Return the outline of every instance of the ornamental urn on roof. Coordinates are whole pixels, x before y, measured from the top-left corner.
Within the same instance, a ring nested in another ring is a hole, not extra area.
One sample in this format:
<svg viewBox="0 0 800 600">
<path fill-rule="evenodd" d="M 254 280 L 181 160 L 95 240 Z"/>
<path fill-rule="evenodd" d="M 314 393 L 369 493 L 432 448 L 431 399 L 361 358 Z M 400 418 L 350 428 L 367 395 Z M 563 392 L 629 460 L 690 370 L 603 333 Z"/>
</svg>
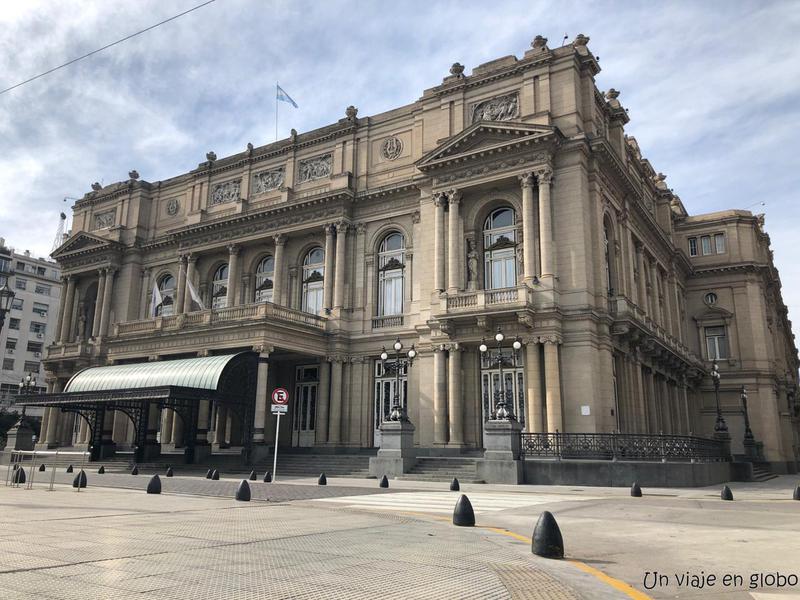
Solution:
<svg viewBox="0 0 800 600">
<path fill-rule="evenodd" d="M 129 171 L 128 175 L 131 180 L 137 180 L 141 177 L 136 169 Z"/>
<path fill-rule="evenodd" d="M 449 71 L 454 77 L 460 78 L 464 77 L 463 73 L 465 68 L 461 63 L 455 61 L 452 65 Z"/>
<path fill-rule="evenodd" d="M 352 105 L 348 106 L 345 112 L 347 119 L 351 121 L 355 120 L 357 116 L 358 110 L 357 108 Z"/>
<path fill-rule="evenodd" d="M 546 49 L 548 39 L 538 34 L 531 43 L 531 47 L 535 50 L 542 50 Z"/>
<path fill-rule="evenodd" d="M 98 182 L 93 182 L 95 183 L 91 184 L 91 187 L 93 191 L 99 191 L 101 190 L 103 186 Z"/>
<path fill-rule="evenodd" d="M 206 155 L 206 159 L 211 162 L 216 161 L 217 159 L 217 155 L 212 151 L 208 151 Z"/>
</svg>

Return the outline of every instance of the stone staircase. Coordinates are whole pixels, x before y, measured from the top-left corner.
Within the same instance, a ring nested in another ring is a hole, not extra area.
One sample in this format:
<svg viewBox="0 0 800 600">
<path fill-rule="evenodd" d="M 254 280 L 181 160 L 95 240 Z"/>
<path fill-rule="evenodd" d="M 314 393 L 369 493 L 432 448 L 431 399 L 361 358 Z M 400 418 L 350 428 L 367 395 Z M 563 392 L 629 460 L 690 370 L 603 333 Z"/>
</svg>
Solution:
<svg viewBox="0 0 800 600">
<path fill-rule="evenodd" d="M 400 478 L 406 480 L 448 482 L 455 478 L 464 483 L 484 483 L 477 477 L 477 459 L 468 457 L 419 457 L 414 467 Z"/>
<path fill-rule="evenodd" d="M 762 464 L 754 463 L 753 468 L 753 481 L 758 482 L 763 482 L 768 481 L 774 479 L 779 476 L 770 471 L 768 467 Z"/>
<path fill-rule="evenodd" d="M 333 454 L 287 453 L 281 454 L 279 451 L 277 469 L 279 477 L 302 477 L 317 476 L 324 472 L 326 476 L 360 478 L 369 478 L 369 455 L 359 454 Z M 257 466 L 260 472 L 272 469 L 272 461 L 267 464 Z"/>
</svg>

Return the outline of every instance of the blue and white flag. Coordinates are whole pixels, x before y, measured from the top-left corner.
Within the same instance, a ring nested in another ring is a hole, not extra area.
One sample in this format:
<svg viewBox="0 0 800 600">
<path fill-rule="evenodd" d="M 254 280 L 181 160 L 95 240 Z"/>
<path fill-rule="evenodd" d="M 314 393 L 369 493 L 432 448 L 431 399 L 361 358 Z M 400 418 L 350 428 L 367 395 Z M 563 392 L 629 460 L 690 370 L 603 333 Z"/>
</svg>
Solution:
<svg viewBox="0 0 800 600">
<path fill-rule="evenodd" d="M 289 103 L 295 108 L 299 108 L 297 104 L 277 83 L 276 85 L 276 99 L 282 101 Z"/>
</svg>

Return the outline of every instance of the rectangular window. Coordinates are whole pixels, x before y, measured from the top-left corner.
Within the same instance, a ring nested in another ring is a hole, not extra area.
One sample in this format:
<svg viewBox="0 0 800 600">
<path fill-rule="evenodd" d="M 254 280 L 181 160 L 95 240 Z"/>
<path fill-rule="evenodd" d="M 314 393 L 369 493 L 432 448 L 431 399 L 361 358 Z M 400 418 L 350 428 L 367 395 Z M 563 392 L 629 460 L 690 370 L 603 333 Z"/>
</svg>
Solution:
<svg viewBox="0 0 800 600">
<path fill-rule="evenodd" d="M 37 267 L 36 271 L 38 275 L 43 277 L 46 276 L 46 269 L 43 267 Z"/>
<path fill-rule="evenodd" d="M 11 308 L 17 310 L 22 310 L 24 304 L 23 299 L 17 298 L 13 298 Z"/>
<path fill-rule="evenodd" d="M 42 284 L 36 284 L 35 291 L 35 293 L 49 296 L 51 291 L 51 286 Z"/>
<path fill-rule="evenodd" d="M 0 258 L 0 271 L 3 272 L 9 272 L 10 270 L 10 262 L 8 259 L 4 258 Z"/>
<path fill-rule="evenodd" d="M 40 363 L 33 361 L 24 361 L 24 371 L 27 373 L 31 373 L 38 374 L 40 367 Z"/>
<path fill-rule="evenodd" d="M 712 253 L 711 240 L 711 236 L 701 236 L 701 243 L 702 253 L 704 256 L 713 254 Z"/>
<path fill-rule="evenodd" d="M 32 321 L 30 325 L 30 332 L 32 333 L 44 335 L 46 331 L 46 324 Z"/>
<path fill-rule="evenodd" d="M 726 252 L 725 241 L 725 233 L 718 233 L 714 235 L 715 249 L 717 254 L 723 254 Z"/>
<path fill-rule="evenodd" d="M 18 261 L 16 265 L 16 270 L 24 272 L 26 268 L 26 267 L 25 263 L 21 261 Z"/>
<path fill-rule="evenodd" d="M 20 328 L 20 319 L 16 318 L 11 318 L 9 322 L 9 328 L 12 329 L 19 330 Z"/>
<path fill-rule="evenodd" d="M 16 348 L 17 343 L 17 339 L 9 338 L 8 338 L 6 342 L 6 346 L 5 346 L 7 350 L 12 350 Z"/>
<path fill-rule="evenodd" d="M 714 327 L 705 327 L 705 332 L 708 360 L 725 359 L 729 357 L 728 347 L 725 326 L 716 326 Z"/>
<path fill-rule="evenodd" d="M 16 289 L 25 290 L 27 289 L 27 280 L 23 279 L 17 278 L 15 282 L 15 287 Z"/>
<path fill-rule="evenodd" d="M 27 351 L 30 352 L 36 352 L 40 353 L 42 351 L 43 347 L 43 343 L 41 342 L 37 342 L 29 341 L 27 344 Z"/>
<path fill-rule="evenodd" d="M 14 359 L 6 358 L 4 359 L 3 360 L 3 370 L 12 371 L 14 370 Z"/>
<path fill-rule="evenodd" d="M 34 302 L 33 307 L 33 312 L 38 315 L 46 318 L 49 310 L 49 305 L 41 303 Z"/>
<path fill-rule="evenodd" d="M 689 249 L 689 255 L 693 257 L 697 256 L 698 252 L 697 243 L 697 238 L 693 237 L 689 238 L 688 237 Z"/>
</svg>

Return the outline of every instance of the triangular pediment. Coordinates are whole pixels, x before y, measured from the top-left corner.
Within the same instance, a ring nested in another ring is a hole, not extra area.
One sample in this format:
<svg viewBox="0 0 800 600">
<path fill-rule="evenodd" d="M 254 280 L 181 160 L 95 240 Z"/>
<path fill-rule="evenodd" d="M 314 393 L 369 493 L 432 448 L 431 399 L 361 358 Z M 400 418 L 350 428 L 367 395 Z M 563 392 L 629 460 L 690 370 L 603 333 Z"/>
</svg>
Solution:
<svg viewBox="0 0 800 600">
<path fill-rule="evenodd" d="M 470 158 L 490 154 L 500 153 L 522 145 L 553 141 L 560 135 L 555 127 L 550 126 L 506 121 L 504 122 L 479 121 L 444 141 L 436 148 L 421 158 L 415 165 L 422 171 L 455 162 L 462 162 Z"/>
<path fill-rule="evenodd" d="M 700 323 L 714 321 L 728 321 L 733 317 L 733 313 L 718 306 L 712 305 L 706 307 L 702 312 L 694 316 L 694 320 Z"/>
<path fill-rule="evenodd" d="M 95 235 L 84 232 L 78 232 L 68 239 L 50 255 L 55 259 L 72 254 L 76 252 L 82 252 L 111 249 L 118 245 L 114 242 L 110 241 Z"/>
</svg>

